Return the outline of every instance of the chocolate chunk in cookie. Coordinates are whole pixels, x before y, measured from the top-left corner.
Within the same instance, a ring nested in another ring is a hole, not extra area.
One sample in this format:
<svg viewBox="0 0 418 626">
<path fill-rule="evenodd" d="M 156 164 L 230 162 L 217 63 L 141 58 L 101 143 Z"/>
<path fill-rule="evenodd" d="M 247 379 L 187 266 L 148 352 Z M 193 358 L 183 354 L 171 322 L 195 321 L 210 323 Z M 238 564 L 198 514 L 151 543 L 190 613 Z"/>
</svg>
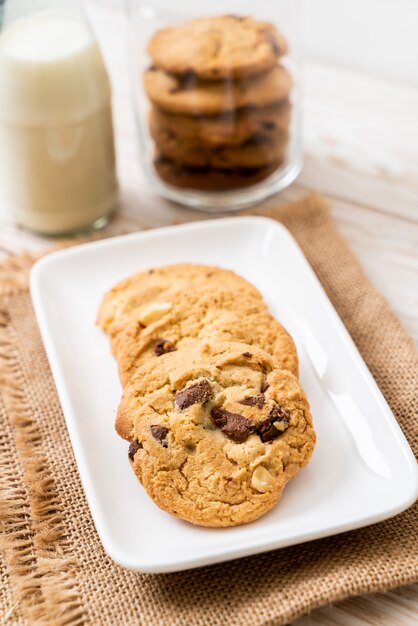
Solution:
<svg viewBox="0 0 418 626">
<path fill-rule="evenodd" d="M 141 443 L 137 441 L 132 441 L 130 444 L 128 451 L 128 456 L 131 461 L 133 461 L 135 455 L 138 450 L 139 449 L 143 447 L 142 443 Z"/>
<path fill-rule="evenodd" d="M 245 442 L 249 435 L 254 431 L 255 427 L 250 421 L 241 415 L 230 412 L 223 408 L 214 407 L 211 412 L 211 418 L 214 424 L 220 429 L 223 434 L 236 443 L 241 443 Z"/>
<path fill-rule="evenodd" d="M 152 425 L 150 428 L 153 438 L 164 447 L 168 447 L 168 444 L 166 440 L 167 435 L 169 431 L 168 428 L 160 426 L 161 425 Z"/>
<path fill-rule="evenodd" d="M 262 442 L 271 442 L 284 432 L 288 428 L 290 417 L 286 411 L 277 405 L 271 411 L 268 418 L 258 427 L 257 432 L 259 435 Z"/>
<path fill-rule="evenodd" d="M 197 403 L 203 403 L 212 397 L 212 389 L 210 384 L 205 378 L 197 383 L 188 387 L 175 395 L 175 402 L 179 409 L 183 410 Z"/>
<path fill-rule="evenodd" d="M 248 406 L 255 406 L 260 409 L 264 406 L 265 402 L 265 398 L 262 394 L 255 396 L 251 396 L 249 397 L 239 401 L 240 404 Z"/>
<path fill-rule="evenodd" d="M 175 351 L 176 349 L 173 343 L 168 340 L 164 339 L 157 339 L 154 345 L 154 353 L 156 356 L 160 356 L 166 353 Z"/>
</svg>

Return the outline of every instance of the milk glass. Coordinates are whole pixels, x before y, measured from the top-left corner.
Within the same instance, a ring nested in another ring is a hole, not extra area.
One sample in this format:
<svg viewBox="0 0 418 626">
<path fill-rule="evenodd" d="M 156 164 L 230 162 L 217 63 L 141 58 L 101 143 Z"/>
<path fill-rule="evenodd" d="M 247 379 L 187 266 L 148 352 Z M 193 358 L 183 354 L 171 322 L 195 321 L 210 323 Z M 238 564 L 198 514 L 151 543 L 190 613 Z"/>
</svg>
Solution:
<svg viewBox="0 0 418 626">
<path fill-rule="evenodd" d="M 23 226 L 43 234 L 55 235 L 104 226 L 117 201 L 117 189 L 111 105 L 111 89 L 102 57 L 81 5 L 77 0 L 6 0 L 1 9 L 0 52 L 0 208 Z"/>
</svg>

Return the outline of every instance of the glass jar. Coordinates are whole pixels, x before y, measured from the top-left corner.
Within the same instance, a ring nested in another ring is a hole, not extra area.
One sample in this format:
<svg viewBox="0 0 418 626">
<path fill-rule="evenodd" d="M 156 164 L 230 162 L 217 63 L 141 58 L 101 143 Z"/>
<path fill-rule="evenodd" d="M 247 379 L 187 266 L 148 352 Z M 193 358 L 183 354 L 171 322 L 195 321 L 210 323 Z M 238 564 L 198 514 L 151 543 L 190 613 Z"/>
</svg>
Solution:
<svg viewBox="0 0 418 626">
<path fill-rule="evenodd" d="M 111 105 L 111 88 L 100 51 L 78 0 L 6 0 L 2 7 L 0 38 L 0 200 L 12 218 L 22 225 L 39 233 L 53 235 L 76 232 L 87 228 L 103 226 L 116 203 L 117 191 Z"/>
<path fill-rule="evenodd" d="M 301 133 L 300 64 L 299 54 L 300 4 L 294 0 L 232 1 L 226 0 L 175 0 L 128 0 L 132 86 L 141 161 L 147 176 L 159 193 L 167 198 L 198 210 L 221 211 L 239 209 L 262 200 L 286 187 L 296 178 L 302 167 Z"/>
</svg>

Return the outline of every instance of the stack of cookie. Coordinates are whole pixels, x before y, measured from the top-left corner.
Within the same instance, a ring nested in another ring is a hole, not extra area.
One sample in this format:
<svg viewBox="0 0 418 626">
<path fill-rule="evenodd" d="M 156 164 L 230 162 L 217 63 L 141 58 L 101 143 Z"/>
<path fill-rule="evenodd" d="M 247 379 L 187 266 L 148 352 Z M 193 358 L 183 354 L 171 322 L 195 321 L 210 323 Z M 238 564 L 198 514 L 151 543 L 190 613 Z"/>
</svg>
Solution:
<svg viewBox="0 0 418 626">
<path fill-rule="evenodd" d="M 173 265 L 142 272 L 124 280 L 105 295 L 99 309 L 98 324 L 108 333 L 124 390 L 116 421 L 117 433 L 130 442 L 128 456 L 136 476 L 157 505 L 174 516 L 205 526 L 231 526 L 255 520 L 272 508 L 280 498 L 286 484 L 309 460 L 316 442 L 308 402 L 297 380 L 298 362 L 295 346 L 289 334 L 269 313 L 260 293 L 247 281 L 230 271 L 212 267 L 192 265 Z"/>
<path fill-rule="evenodd" d="M 283 162 L 288 141 L 291 112 L 289 97 L 292 83 L 290 74 L 278 61 L 287 51 L 286 41 L 273 25 L 250 17 L 228 16 L 194 19 L 179 26 L 161 30 L 154 34 L 147 47 L 153 64 L 144 74 L 145 90 L 152 103 L 149 119 L 150 132 L 156 144 L 157 151 L 155 166 L 160 177 L 173 186 L 207 190 L 231 189 L 255 184 L 273 173 Z"/>
</svg>

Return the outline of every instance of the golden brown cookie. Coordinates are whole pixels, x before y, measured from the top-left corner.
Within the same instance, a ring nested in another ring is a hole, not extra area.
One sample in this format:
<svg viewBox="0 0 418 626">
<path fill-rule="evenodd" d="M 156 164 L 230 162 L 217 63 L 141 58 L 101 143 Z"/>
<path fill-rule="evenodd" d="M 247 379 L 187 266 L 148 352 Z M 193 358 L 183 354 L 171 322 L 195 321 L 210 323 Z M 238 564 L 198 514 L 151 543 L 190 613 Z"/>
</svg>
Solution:
<svg viewBox="0 0 418 626">
<path fill-rule="evenodd" d="M 158 319 L 145 324 L 139 319 L 134 320 L 112 339 L 112 348 L 118 364 L 119 373 L 122 385 L 126 385 L 139 367 L 155 356 L 161 356 L 165 353 L 183 349 L 190 339 L 204 341 L 211 345 L 227 341 L 237 341 L 260 347 L 273 357 L 277 367 L 288 370 L 297 376 L 298 372 L 298 361 L 296 348 L 292 339 L 285 329 L 269 313 L 265 304 L 247 293 L 227 290 L 202 284 L 188 291 L 173 292 L 164 295 L 165 302 L 171 307 Z"/>
<path fill-rule="evenodd" d="M 274 134 L 278 131 L 286 131 L 289 127 L 291 116 L 291 104 L 287 99 L 283 101 L 264 108 L 253 108 L 249 107 L 214 116 L 193 117 L 187 115 L 171 114 L 152 106 L 151 117 L 151 125 L 155 124 L 188 140 L 192 140 L 208 146 L 240 145 L 254 135 Z"/>
<path fill-rule="evenodd" d="M 150 496 L 159 507 L 171 514 L 195 524 L 216 527 L 234 526 L 252 521 L 269 511 L 279 500 L 286 484 L 309 461 L 316 443 L 308 402 L 295 377 L 290 373 L 276 368 L 271 358 L 262 350 L 243 344 L 221 344 L 210 347 L 203 344 L 152 359 L 139 370 L 126 387 L 117 415 L 116 428 L 120 435 L 131 442 L 128 453 L 135 473 Z"/>
<path fill-rule="evenodd" d="M 274 173 L 282 164 L 281 162 L 273 163 L 260 168 L 237 168 L 228 170 L 215 168 L 204 168 L 188 167 L 174 162 L 166 157 L 158 155 L 154 162 L 155 170 L 162 180 L 174 187 L 189 189 L 194 189 L 208 191 L 217 191 L 237 189 L 252 186 L 264 180 Z"/>
<path fill-rule="evenodd" d="M 181 113 L 194 116 L 215 115 L 244 107 L 265 107 L 288 98 L 292 84 L 289 72 L 282 65 L 276 65 L 267 71 L 252 77 L 233 80 L 203 81 L 193 74 L 179 76 L 171 75 L 160 69 L 153 67 L 147 70 L 144 75 L 144 84 L 147 95 L 156 106 L 171 113 Z"/>
<path fill-rule="evenodd" d="M 148 324 L 152 319 L 159 319 L 170 310 L 169 295 L 171 291 L 187 293 L 192 292 L 196 286 L 201 285 L 208 291 L 215 289 L 224 289 L 234 293 L 243 293 L 256 299 L 262 303 L 262 298 L 257 289 L 242 277 L 229 270 L 209 266 L 190 264 L 174 264 L 151 269 L 134 274 L 121 281 L 105 294 L 100 305 L 97 318 L 97 324 L 107 333 L 111 336 L 117 335 L 132 319 L 141 320 Z M 155 307 L 155 303 L 159 304 L 159 309 Z"/>
<path fill-rule="evenodd" d="M 175 74 L 193 73 L 204 79 L 217 79 L 230 76 L 246 76 L 259 73 L 272 67 L 276 62 L 278 57 L 286 53 L 287 49 L 286 40 L 271 23 L 259 21 L 249 17 L 226 15 L 222 16 L 197 18 L 175 27 L 166 28 L 156 32 L 150 41 L 147 50 L 154 65 L 168 72 Z"/>
<path fill-rule="evenodd" d="M 260 168 L 283 159 L 288 141 L 288 132 L 280 130 L 265 132 L 252 136 L 240 145 L 207 147 L 193 139 L 188 139 L 175 131 L 162 126 L 157 122 L 155 117 L 150 115 L 150 131 L 160 153 L 172 160 L 181 164 L 192 167 L 207 167 L 217 169 Z"/>
</svg>

